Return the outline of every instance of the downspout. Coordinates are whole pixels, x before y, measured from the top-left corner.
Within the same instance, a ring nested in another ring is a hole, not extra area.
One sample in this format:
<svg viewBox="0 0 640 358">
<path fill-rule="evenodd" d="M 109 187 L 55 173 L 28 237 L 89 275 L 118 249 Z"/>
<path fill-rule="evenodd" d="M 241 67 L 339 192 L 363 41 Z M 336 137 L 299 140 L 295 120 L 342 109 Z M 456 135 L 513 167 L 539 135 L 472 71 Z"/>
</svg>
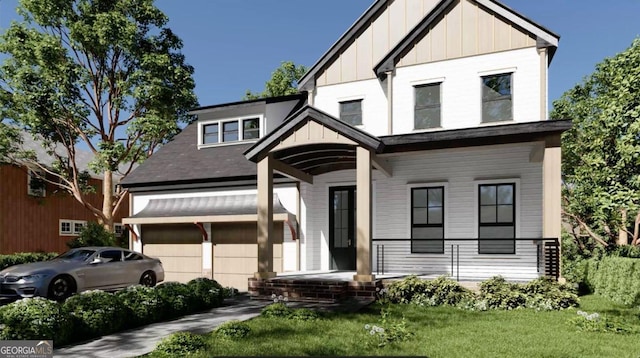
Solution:
<svg viewBox="0 0 640 358">
<path fill-rule="evenodd" d="M 388 110 L 388 135 L 393 135 L 393 77 L 393 71 L 386 71 L 387 87 Z"/>
</svg>

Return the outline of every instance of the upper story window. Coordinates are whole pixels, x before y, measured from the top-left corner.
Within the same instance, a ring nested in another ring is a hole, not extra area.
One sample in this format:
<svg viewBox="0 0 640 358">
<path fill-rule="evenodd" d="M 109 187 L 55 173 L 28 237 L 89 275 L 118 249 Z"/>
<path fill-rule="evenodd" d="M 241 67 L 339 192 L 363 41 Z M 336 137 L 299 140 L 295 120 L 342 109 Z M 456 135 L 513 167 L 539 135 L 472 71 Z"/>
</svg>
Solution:
<svg viewBox="0 0 640 358">
<path fill-rule="evenodd" d="M 422 129 L 437 128 L 441 126 L 441 83 L 431 83 L 433 84 L 420 85 L 414 87 L 414 96 L 415 100 L 414 109 L 414 129 Z"/>
<path fill-rule="evenodd" d="M 44 171 L 37 169 L 28 169 L 27 182 L 27 194 L 31 196 L 40 197 L 46 197 L 46 183 L 43 178 L 45 174 Z"/>
<path fill-rule="evenodd" d="M 200 123 L 199 134 L 199 145 L 204 146 L 213 144 L 237 142 L 251 140 L 259 140 L 261 133 L 261 117 L 258 116 L 254 117 L 246 117 L 229 120 L 205 121 Z"/>
<path fill-rule="evenodd" d="M 349 124 L 354 125 L 362 125 L 362 100 L 360 99 L 358 100 L 352 100 L 348 101 L 340 102 L 340 120 Z"/>
<path fill-rule="evenodd" d="M 486 76 L 482 76 L 482 123 L 505 121 L 509 121 L 513 119 L 512 108 L 512 72 L 506 74 L 502 74 Z"/>
</svg>

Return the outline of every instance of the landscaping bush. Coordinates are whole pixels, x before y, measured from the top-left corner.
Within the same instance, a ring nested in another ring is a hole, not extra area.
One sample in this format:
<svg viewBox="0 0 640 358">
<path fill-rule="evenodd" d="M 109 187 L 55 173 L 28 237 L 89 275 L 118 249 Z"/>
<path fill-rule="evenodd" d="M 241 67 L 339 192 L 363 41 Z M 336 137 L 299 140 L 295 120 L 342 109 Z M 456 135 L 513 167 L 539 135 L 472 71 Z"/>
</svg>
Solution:
<svg viewBox="0 0 640 358">
<path fill-rule="evenodd" d="M 50 253 L 28 252 L 18 253 L 7 255 L 0 255 L 0 271 L 10 266 L 21 264 L 31 263 L 35 262 L 46 261 L 58 256 L 58 253 Z"/>
<path fill-rule="evenodd" d="M 561 284 L 549 277 L 541 277 L 526 284 L 520 287 L 527 297 L 526 307 L 542 310 L 555 310 L 568 308 L 577 306 L 579 302 L 576 290 L 570 284 Z"/>
<path fill-rule="evenodd" d="M 90 222 L 80 232 L 79 236 L 67 242 L 67 246 L 70 248 L 75 248 L 89 246 L 116 246 L 116 241 L 115 234 L 108 231 L 101 225 L 95 222 Z"/>
<path fill-rule="evenodd" d="M 154 352 L 154 355 L 177 357 L 185 356 L 200 351 L 207 347 L 206 339 L 201 335 L 188 332 L 177 332 L 165 338 L 159 343 Z"/>
<path fill-rule="evenodd" d="M 188 282 L 187 286 L 191 291 L 193 295 L 195 307 L 192 309 L 199 310 L 208 309 L 221 306 L 224 296 L 223 288 L 217 281 L 206 278 L 197 278 Z"/>
<path fill-rule="evenodd" d="M 71 333 L 77 331 L 73 327 L 70 315 L 57 302 L 48 300 L 40 297 L 34 298 L 26 298 L 12 303 L 0 308 L 0 322 L 2 322 L 0 333 L 0 339 L 5 340 L 53 340 L 56 346 L 70 342 Z"/>
<path fill-rule="evenodd" d="M 222 338 L 233 339 L 240 339 L 245 337 L 249 334 L 251 330 L 249 326 L 245 323 L 237 320 L 233 320 L 224 323 L 218 326 L 214 332 L 218 336 Z"/>
<path fill-rule="evenodd" d="M 288 307 L 285 303 L 278 302 L 269 305 L 264 308 L 261 312 L 261 316 L 266 317 L 271 317 L 288 318 L 292 313 L 292 309 Z"/>
<path fill-rule="evenodd" d="M 163 302 L 159 296 L 158 292 L 153 288 L 136 284 L 116 293 L 126 311 L 126 325 L 132 327 L 157 322 L 162 318 Z"/>
<path fill-rule="evenodd" d="M 420 279 L 415 276 L 409 276 L 403 280 L 392 283 L 387 290 L 387 297 L 391 302 L 398 303 L 412 303 L 420 305 L 432 306 L 443 305 L 456 305 L 463 300 L 472 296 L 472 292 L 450 279 L 443 276 L 431 281 Z"/>
<path fill-rule="evenodd" d="M 65 301 L 63 305 L 65 311 L 69 312 L 74 323 L 74 331 L 86 338 L 104 335 L 119 331 L 123 328 L 126 319 L 127 311 L 125 307 L 116 295 L 98 290 L 86 291 L 80 294 L 72 296 Z"/>
<path fill-rule="evenodd" d="M 155 288 L 162 303 L 163 309 L 162 318 L 171 318 L 183 315 L 195 311 L 195 297 L 188 285 L 176 282 L 167 282 L 159 285 Z"/>
<path fill-rule="evenodd" d="M 606 256 L 597 261 L 591 260 L 587 268 L 587 284 L 592 288 L 594 292 L 608 298 L 617 303 L 628 305 L 636 305 L 640 304 L 640 272 L 640 259 L 622 257 Z"/>
<path fill-rule="evenodd" d="M 288 318 L 299 321 L 314 321 L 320 319 L 320 314 L 316 311 L 310 309 L 304 308 L 299 308 L 293 310 Z"/>
<path fill-rule="evenodd" d="M 478 299 L 485 302 L 488 309 L 505 309 L 507 310 L 525 307 L 527 298 L 527 296 L 522 292 L 517 284 L 509 283 L 502 276 L 497 276 L 481 283 Z"/>
</svg>

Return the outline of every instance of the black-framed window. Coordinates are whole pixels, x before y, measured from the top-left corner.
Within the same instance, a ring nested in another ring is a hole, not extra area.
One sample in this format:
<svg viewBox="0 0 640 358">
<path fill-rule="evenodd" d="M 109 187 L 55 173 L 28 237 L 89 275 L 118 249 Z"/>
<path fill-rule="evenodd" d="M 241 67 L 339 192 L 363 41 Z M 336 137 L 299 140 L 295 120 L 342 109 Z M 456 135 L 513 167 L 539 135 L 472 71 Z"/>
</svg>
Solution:
<svg viewBox="0 0 640 358">
<path fill-rule="evenodd" d="M 252 118 L 250 119 L 246 119 L 242 121 L 243 125 L 243 140 L 259 139 L 260 135 L 260 124 L 258 118 Z"/>
<path fill-rule="evenodd" d="M 441 126 L 441 83 L 434 83 L 414 87 L 414 129 L 422 129 L 437 128 Z"/>
<path fill-rule="evenodd" d="M 512 73 L 502 74 L 486 76 L 482 76 L 482 123 L 505 121 L 509 121 L 513 119 L 512 97 Z"/>
<path fill-rule="evenodd" d="M 444 187 L 441 186 L 437 187 L 427 187 L 411 188 L 411 253 L 433 253 L 440 254 L 444 253 Z"/>
<path fill-rule="evenodd" d="M 345 101 L 339 103 L 340 107 L 340 120 L 349 124 L 354 125 L 362 125 L 362 100 L 353 100 L 351 101 Z"/>
<path fill-rule="evenodd" d="M 479 211 L 479 254 L 515 254 L 515 235 L 516 225 L 515 194 L 516 188 L 515 183 L 502 183 L 498 184 L 485 184 L 479 185 L 479 195 L 478 199 Z"/>
<path fill-rule="evenodd" d="M 223 137 L 222 141 L 225 142 L 239 141 L 239 126 L 237 121 L 232 121 L 228 122 L 223 122 Z"/>
<path fill-rule="evenodd" d="M 214 144 L 219 142 L 219 125 L 216 123 L 212 124 L 203 125 L 202 129 L 203 137 L 202 144 Z"/>
</svg>

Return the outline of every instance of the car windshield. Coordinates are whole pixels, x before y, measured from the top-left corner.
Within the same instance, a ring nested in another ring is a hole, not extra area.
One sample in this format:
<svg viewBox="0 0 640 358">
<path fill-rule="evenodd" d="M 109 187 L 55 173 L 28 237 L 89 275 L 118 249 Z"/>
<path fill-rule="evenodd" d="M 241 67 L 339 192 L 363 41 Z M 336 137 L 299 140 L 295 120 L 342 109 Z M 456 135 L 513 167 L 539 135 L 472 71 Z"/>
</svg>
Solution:
<svg viewBox="0 0 640 358">
<path fill-rule="evenodd" d="M 64 253 L 55 258 L 57 259 L 68 260 L 79 261 L 83 261 L 87 259 L 93 255 L 96 251 L 94 250 L 84 249 L 80 249 L 78 250 L 72 250 Z"/>
</svg>

